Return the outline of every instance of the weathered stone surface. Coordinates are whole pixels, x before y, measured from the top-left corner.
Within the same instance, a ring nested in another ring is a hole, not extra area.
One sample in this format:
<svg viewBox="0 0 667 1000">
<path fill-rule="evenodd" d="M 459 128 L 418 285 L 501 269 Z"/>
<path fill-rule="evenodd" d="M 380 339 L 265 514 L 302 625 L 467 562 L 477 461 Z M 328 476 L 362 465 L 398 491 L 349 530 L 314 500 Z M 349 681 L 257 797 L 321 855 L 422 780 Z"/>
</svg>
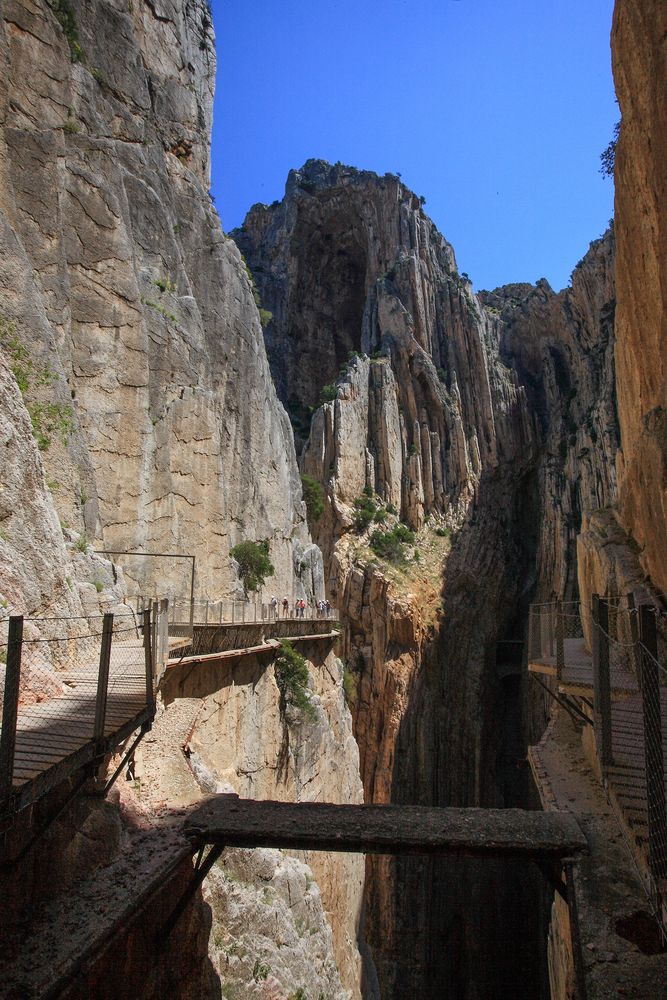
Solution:
<svg viewBox="0 0 667 1000">
<path fill-rule="evenodd" d="M 332 955 L 332 937 L 320 892 L 308 865 L 277 850 L 260 849 L 256 850 L 226 850 L 207 878 L 205 896 L 213 911 L 214 919 L 209 948 L 212 962 L 219 974 L 223 997 L 293 997 L 300 988 L 309 997 L 325 996 L 335 1000 L 348 1000 L 350 993 L 344 989 Z"/>
<path fill-rule="evenodd" d="M 2 557 L 0 597 L 16 610 L 96 614 L 118 606 L 129 590 L 172 595 L 189 593 L 188 563 L 124 560 L 125 579 L 90 548 L 195 553 L 197 596 L 213 599 L 241 595 L 230 548 L 243 539 L 268 539 L 275 572 L 266 587 L 291 597 L 323 594 L 322 560 L 308 533 L 289 423 L 273 387 L 250 281 L 235 244 L 223 234 L 208 192 L 211 115 L 215 59 L 210 11 L 205 0 L 162 0 L 158 3 L 70 0 L 71 23 L 66 34 L 53 6 L 44 0 L 8 0 L 0 15 L 0 392 Z M 318 734 L 298 773 L 315 795 L 361 797 L 356 750 L 342 696 L 340 667 L 331 667 L 321 693 Z M 349 989 L 359 990 L 358 922 L 364 860 L 346 860 L 343 878 L 333 859 L 319 858 L 342 976 Z M 275 758 L 283 744 L 275 683 L 264 689 L 261 714 L 249 709 L 239 732 L 247 743 L 237 751 L 245 761 L 264 732 L 277 740 L 264 748 Z M 38 453 L 27 412 L 55 406 L 61 426 Z M 10 371 L 23 349 L 33 365 L 20 391 Z M 286 796 L 298 793 L 294 771 L 282 790 Z M 327 751 L 336 766 L 322 768 L 316 754 Z M 207 734 L 215 733 L 216 719 L 207 719 Z"/>
<path fill-rule="evenodd" d="M 254 657 L 247 657 L 234 668 L 217 666 L 218 682 L 213 684 L 201 668 L 184 668 L 187 677 L 181 695 L 205 698 L 189 745 L 202 765 L 208 792 L 223 789 L 239 792 L 240 796 L 303 802 L 316 801 L 361 802 L 363 797 L 357 747 L 351 732 L 351 721 L 342 690 L 342 663 L 317 642 L 299 644 L 299 650 L 309 661 L 315 719 L 312 723 L 290 708 L 282 714 L 272 666 Z M 316 878 L 333 931 L 334 951 L 343 982 L 355 997 L 360 995 L 361 967 L 357 942 L 360 925 L 364 879 L 363 856 L 306 852 L 305 858 Z"/>
<path fill-rule="evenodd" d="M 615 168 L 615 207 L 618 250 L 617 269 L 616 358 L 621 448 L 619 459 L 619 505 L 623 527 L 642 549 L 641 563 L 660 591 L 667 592 L 667 496 L 665 484 L 667 472 L 667 112 L 662 96 L 667 75 L 667 10 L 661 0 L 644 0 L 640 3 L 618 0 L 615 6 L 612 39 L 614 77 L 622 118 Z"/>
<path fill-rule="evenodd" d="M 569 812 L 549 813 L 511 809 L 448 808 L 319 802 L 295 804 L 268 800 L 249 800 L 223 794 L 210 797 L 187 817 L 185 833 L 197 843 L 245 847 L 275 847 L 316 850 L 321 849 L 386 854 L 437 854 L 532 857 L 567 857 L 587 850 L 587 843 L 574 818 Z"/>
<path fill-rule="evenodd" d="M 531 441 L 531 425 L 524 424 L 523 393 L 498 356 L 498 320 L 480 308 L 467 278 L 458 273 L 453 251 L 422 210 L 416 196 L 394 175 L 378 175 L 312 159 L 288 177 L 285 200 L 273 207 L 255 206 L 234 236 L 252 269 L 264 305 L 274 315 L 264 334 L 278 392 L 299 431 L 304 428 L 304 415 L 317 403 L 324 384 L 338 382 L 336 396 L 314 420 L 302 467 L 326 484 L 335 505 L 349 504 L 365 485 L 396 507 L 409 524 L 418 528 L 429 513 L 446 514 L 471 496 L 483 466 L 490 467 Z M 364 352 L 367 358 L 349 360 L 350 352 Z"/>
<path fill-rule="evenodd" d="M 235 236 L 247 258 L 272 319 L 264 334 L 278 391 L 290 411 L 304 470 L 324 484 L 326 510 L 313 527 L 326 559 L 328 591 L 344 616 L 343 654 L 355 683 L 353 711 L 367 801 L 483 805 L 517 802 L 529 789 L 510 761 L 525 753 L 520 689 L 511 685 L 519 665 L 503 661 L 508 647 L 495 643 L 519 638 L 530 597 L 568 596 L 576 589 L 576 539 L 583 513 L 614 502 L 614 457 L 619 438 L 613 402 L 613 234 L 596 242 L 573 274 L 571 288 L 556 294 L 543 282 L 474 295 L 467 279 L 457 273 L 452 251 L 398 180 L 312 161 L 290 175 L 283 204 L 254 207 Z M 385 990 L 457 990 L 459 981 L 444 948 L 437 962 L 423 944 L 457 920 L 468 938 L 474 924 L 500 963 L 506 950 L 488 922 L 488 911 L 472 914 L 460 888 L 484 877 L 473 870 L 459 878 L 442 863 L 415 871 L 406 865 L 371 858 L 368 901 L 372 944 Z M 436 525 L 451 532 L 433 576 L 395 571 L 366 548 L 371 528 L 360 534 L 353 529 L 354 502 L 365 488 L 417 529 L 423 558 L 432 546 Z M 480 899 L 494 887 L 518 908 L 533 906 L 513 878 L 497 870 L 479 893 Z M 319 401 L 316 389 L 336 379 L 335 398 L 309 413 Z M 411 890 L 410 920 L 404 914 L 405 886 Z M 474 947 L 460 967 L 476 968 Z"/>
<path fill-rule="evenodd" d="M 196 552 L 198 591 L 211 599 L 233 593 L 239 585 L 228 549 L 243 538 L 269 538 L 276 575 L 291 594 L 304 592 L 293 565 L 309 543 L 287 421 L 273 391 L 250 285 L 235 245 L 224 236 L 207 192 L 214 55 L 211 19 L 206 3 L 121 6 L 103 1 L 71 5 L 83 56 L 73 63 L 65 34 L 47 3 L 6 3 L 1 27 L 4 88 L 0 156 L 0 317 L 15 324 L 18 341 L 55 374 L 50 386 L 29 385 L 26 399 L 70 407 L 74 430 L 66 447 L 58 440 L 43 455 L 48 474 L 62 484 L 54 498 L 60 517 L 105 548 Z M 188 593 L 186 564 L 131 560 L 126 563 L 129 578 L 141 589 Z"/>
</svg>

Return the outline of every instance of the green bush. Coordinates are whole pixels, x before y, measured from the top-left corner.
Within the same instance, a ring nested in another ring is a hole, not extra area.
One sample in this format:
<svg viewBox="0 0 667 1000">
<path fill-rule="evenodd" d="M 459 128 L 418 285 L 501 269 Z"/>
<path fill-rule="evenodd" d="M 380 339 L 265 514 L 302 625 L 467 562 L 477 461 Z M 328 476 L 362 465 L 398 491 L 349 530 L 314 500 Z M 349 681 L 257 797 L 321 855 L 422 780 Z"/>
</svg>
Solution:
<svg viewBox="0 0 667 1000">
<path fill-rule="evenodd" d="M 377 555 L 386 560 L 393 563 L 402 563 L 405 559 L 405 544 L 414 544 L 415 534 L 403 524 L 399 523 L 389 531 L 374 530 L 370 540 L 370 546 Z"/>
<path fill-rule="evenodd" d="M 273 575 L 275 569 L 269 558 L 269 542 L 265 540 L 257 542 L 247 540 L 240 543 L 230 550 L 230 555 L 239 563 L 239 574 L 243 582 L 245 591 L 257 591 L 264 583 L 267 576 Z"/>
<path fill-rule="evenodd" d="M 160 277 L 154 280 L 153 284 L 160 289 L 161 292 L 173 293 L 177 288 L 176 283 L 171 281 L 170 276 L 165 277 Z"/>
<path fill-rule="evenodd" d="M 378 508 L 372 497 L 364 493 L 364 495 L 356 498 L 353 503 L 355 509 L 354 516 L 354 527 L 356 531 L 360 533 L 366 530 L 373 520 L 377 512 Z"/>
<path fill-rule="evenodd" d="M 62 442 L 66 446 L 74 429 L 73 414 L 70 406 L 57 403 L 36 402 L 27 404 L 27 409 L 31 419 L 33 434 L 40 451 L 46 451 L 50 447 L 53 435 L 57 433 L 61 438 Z"/>
<path fill-rule="evenodd" d="M 355 703 L 357 696 L 357 686 L 358 680 L 354 673 L 345 666 L 343 674 L 343 687 L 346 700 L 349 706 Z"/>
<path fill-rule="evenodd" d="M 321 484 L 313 477 L 304 473 L 301 477 L 303 496 L 306 506 L 308 519 L 315 522 L 322 514 L 324 510 L 324 490 Z"/>
<path fill-rule="evenodd" d="M 448 528 L 442 527 L 437 527 L 435 530 L 436 535 L 443 537 L 449 537 L 452 531 Z"/>
<path fill-rule="evenodd" d="M 257 959 L 254 965 L 252 974 L 253 978 L 256 982 L 267 979 L 271 971 L 268 965 L 261 963 L 259 959 Z"/>
<path fill-rule="evenodd" d="M 79 40 L 78 31 L 76 20 L 73 10 L 68 0 L 47 0 L 49 5 L 60 25 L 66 37 L 70 50 L 70 57 L 72 62 L 85 62 L 83 50 Z"/>
<path fill-rule="evenodd" d="M 272 312 L 260 307 L 259 312 L 260 322 L 263 329 L 266 328 L 273 318 Z"/>
<path fill-rule="evenodd" d="M 275 672 L 276 680 L 282 699 L 303 713 L 305 717 L 311 721 L 315 721 L 316 715 L 308 691 L 308 682 L 309 676 L 307 663 L 304 657 L 300 655 L 289 641 L 285 640 L 280 642 L 280 650 L 275 659 Z"/>
<path fill-rule="evenodd" d="M 324 385 L 320 391 L 320 405 L 335 400 L 337 396 L 337 385 L 333 382 L 328 384 Z"/>
</svg>

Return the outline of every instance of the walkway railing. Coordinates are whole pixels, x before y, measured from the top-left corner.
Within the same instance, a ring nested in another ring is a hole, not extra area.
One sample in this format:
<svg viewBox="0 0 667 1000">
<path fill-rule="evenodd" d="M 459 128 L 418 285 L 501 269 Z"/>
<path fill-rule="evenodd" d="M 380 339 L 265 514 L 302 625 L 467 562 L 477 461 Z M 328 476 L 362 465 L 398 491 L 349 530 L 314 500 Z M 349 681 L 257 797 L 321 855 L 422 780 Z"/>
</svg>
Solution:
<svg viewBox="0 0 667 1000">
<path fill-rule="evenodd" d="M 275 608 L 269 603 L 257 601 L 218 601 L 196 600 L 192 601 L 188 598 L 176 597 L 169 600 L 168 617 L 169 626 L 176 626 L 180 629 L 193 625 L 207 625 L 250 624 L 293 619 L 324 620 L 337 621 L 339 617 L 337 610 L 331 607 L 318 610 L 316 605 L 308 604 L 303 608 L 299 608 L 295 600 L 289 601 L 286 609 L 280 600 Z M 149 599 L 138 596 L 136 606 L 139 613 L 146 607 L 154 603 Z"/>
<path fill-rule="evenodd" d="M 14 800 L 23 806 L 81 766 L 105 755 L 142 723 L 154 716 L 159 628 L 154 630 L 149 608 L 138 618 L 134 614 L 40 619 L 11 616 L 3 622 L 0 637 L 0 804 Z"/>
<path fill-rule="evenodd" d="M 556 676 L 561 679 L 565 662 L 565 640 L 582 639 L 584 635 L 578 602 L 558 602 L 554 603 L 531 605 L 529 615 L 529 629 L 528 652 L 530 662 L 543 662 L 554 667 Z"/>
<path fill-rule="evenodd" d="M 667 815 L 665 777 L 665 751 L 667 747 L 667 649 L 661 627 L 664 613 L 652 603 L 635 607 L 632 595 L 619 598 L 602 598 L 594 594 L 590 608 L 585 609 L 586 626 L 576 604 L 535 605 L 530 608 L 529 635 L 529 665 L 552 665 L 562 691 L 575 690 L 587 668 L 592 696 L 592 717 L 597 755 L 605 784 L 625 826 L 631 830 L 632 846 L 646 861 L 648 872 L 648 887 L 659 914 L 667 895 Z M 575 666 L 579 680 L 567 687 L 573 670 L 567 658 L 570 652 L 580 657 Z M 588 668 L 583 664 L 582 649 L 588 657 Z"/>
</svg>

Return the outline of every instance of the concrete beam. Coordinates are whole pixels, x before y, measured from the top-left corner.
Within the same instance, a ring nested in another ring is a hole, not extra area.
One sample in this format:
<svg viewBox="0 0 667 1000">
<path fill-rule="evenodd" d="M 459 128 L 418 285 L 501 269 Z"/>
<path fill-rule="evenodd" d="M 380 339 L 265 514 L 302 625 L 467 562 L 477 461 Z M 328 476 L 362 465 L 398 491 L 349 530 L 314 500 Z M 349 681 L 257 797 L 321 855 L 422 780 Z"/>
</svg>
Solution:
<svg viewBox="0 0 667 1000">
<path fill-rule="evenodd" d="M 574 817 L 568 813 L 529 811 L 514 809 L 450 808 L 392 805 L 339 805 L 327 803 L 293 803 L 249 800 L 227 795 L 216 795 L 208 798 L 190 814 L 185 825 L 186 836 L 200 844 L 249 847 L 277 847 L 290 849 L 389 854 L 444 854 L 526 858 L 554 858 L 571 857 L 588 851 L 587 841 Z"/>
</svg>

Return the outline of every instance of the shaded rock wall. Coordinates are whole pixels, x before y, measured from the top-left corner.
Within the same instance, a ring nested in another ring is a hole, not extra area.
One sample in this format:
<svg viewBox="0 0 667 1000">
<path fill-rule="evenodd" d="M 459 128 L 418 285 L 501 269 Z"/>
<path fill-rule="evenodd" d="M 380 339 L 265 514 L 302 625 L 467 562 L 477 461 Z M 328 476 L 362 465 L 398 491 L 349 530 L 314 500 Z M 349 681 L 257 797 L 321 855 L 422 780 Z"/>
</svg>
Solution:
<svg viewBox="0 0 667 1000">
<path fill-rule="evenodd" d="M 540 598 L 568 598 L 576 596 L 577 580 L 576 541 L 584 515 L 614 504 L 616 497 L 616 455 L 619 443 L 614 362 L 615 266 L 615 241 L 613 227 L 593 244 L 572 273 L 570 286 L 556 294 L 544 280 L 532 285 L 511 285 L 480 296 L 490 309 L 499 310 L 503 326 L 500 354 L 515 369 L 528 397 L 528 404 L 538 423 L 541 446 L 537 466 L 541 526 L 534 577 Z"/>
<path fill-rule="evenodd" d="M 667 510 L 665 483 L 667 464 L 667 177 L 665 154 L 667 147 L 667 110 L 662 96 L 667 75 L 667 11 L 661 0 L 643 0 L 639 3 L 618 0 L 615 7 L 612 40 L 614 78 L 622 117 L 615 167 L 615 208 L 618 251 L 617 270 L 616 359 L 622 451 L 619 455 L 619 508 L 623 527 L 641 549 L 641 564 L 660 591 L 667 592 L 667 543 L 665 529 Z"/>
</svg>

